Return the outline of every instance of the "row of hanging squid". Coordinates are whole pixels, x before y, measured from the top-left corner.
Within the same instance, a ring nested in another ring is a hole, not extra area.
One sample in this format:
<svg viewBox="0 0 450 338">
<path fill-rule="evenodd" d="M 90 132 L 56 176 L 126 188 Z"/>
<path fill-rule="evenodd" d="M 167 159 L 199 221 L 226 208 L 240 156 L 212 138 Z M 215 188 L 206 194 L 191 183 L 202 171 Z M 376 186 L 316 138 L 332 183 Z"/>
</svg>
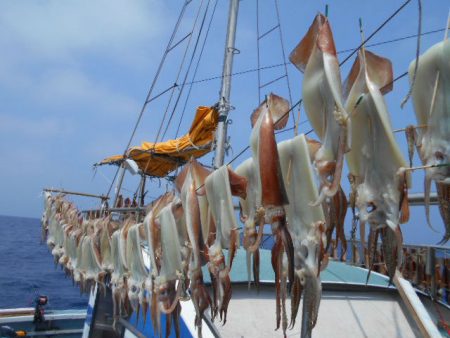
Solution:
<svg viewBox="0 0 450 338">
<path fill-rule="evenodd" d="M 345 257 L 346 246 L 344 222 L 348 206 L 352 210 L 354 222 L 360 221 L 361 241 L 365 241 L 365 226 L 369 224 L 366 264 L 370 269 L 379 259 L 376 248 L 380 236 L 387 273 L 391 280 L 402 262 L 402 236 L 400 225 L 409 219 L 408 190 L 411 185 L 410 171 L 394 138 L 386 104 L 383 96 L 393 89 L 392 65 L 389 60 L 361 48 L 346 80 L 342 83 L 330 23 L 325 16 L 318 14 L 304 37 L 289 56 L 291 61 L 303 74 L 302 98 L 309 120 L 320 141 L 311 139 L 303 134 L 277 144 L 274 130 L 285 128 L 290 110 L 289 102 L 271 93 L 251 115 L 252 130 L 250 140 L 252 156 L 234 170 L 229 165 L 210 171 L 192 158 L 176 178 L 174 191 L 163 195 L 147 207 L 145 219 L 140 224 L 134 216 L 119 223 L 108 216 L 91 220 L 81 218 L 75 207 L 61 196 L 46 195 L 43 229 L 47 234 L 47 242 L 55 258 L 82 288 L 88 289 L 94 282 L 102 286 L 109 280 L 113 294 L 116 320 L 132 308 L 151 309 L 152 322 L 160 333 L 160 315 L 167 315 L 168 334 L 172 320 L 177 328 L 181 309 L 179 300 L 192 299 L 196 313 L 195 323 L 200 337 L 202 317 L 209 307 L 213 319 L 218 317 L 225 323 L 232 292 L 230 272 L 235 254 L 241 243 L 247 253 L 248 279 L 259 285 L 260 247 L 265 225 L 270 225 L 274 240 L 271 262 L 275 274 L 276 314 L 275 328 L 282 328 L 284 335 L 289 326 L 294 326 L 302 296 L 303 300 L 301 337 L 309 337 L 317 321 L 321 296 L 320 271 L 326 267 L 328 258 L 327 252 L 334 232 L 343 249 L 340 256 Z M 415 146 L 426 169 L 425 196 L 427 215 L 431 180 L 436 183 L 440 209 L 446 231 L 443 242 L 450 238 L 450 100 L 450 43 L 446 40 L 430 48 L 420 59 L 412 94 L 419 127 L 407 127 L 411 157 Z M 340 185 L 345 158 L 348 165 L 351 190 L 348 200 Z M 243 225 L 241 234 L 234 209 L 233 196 L 239 199 L 239 218 Z M 145 265 L 141 247 L 145 243 L 150 260 L 149 268 Z M 210 274 L 211 286 L 206 286 L 202 278 L 205 271 Z M 290 321 L 286 309 L 286 301 L 289 295 L 291 300 Z M 410 69 L 411 80 L 415 69 L 414 61 Z"/>
<path fill-rule="evenodd" d="M 385 261 L 391 280 L 401 260 L 402 235 L 400 225 L 409 220 L 408 190 L 411 186 L 410 171 L 418 168 L 425 169 L 425 203 L 426 216 L 429 224 L 429 199 L 431 181 L 435 182 L 441 216 L 445 226 L 445 234 L 441 243 L 447 242 L 450 236 L 450 44 L 447 38 L 432 47 L 410 65 L 409 74 L 411 82 L 413 103 L 418 125 L 406 127 L 409 159 L 409 168 L 406 163 L 394 138 L 387 107 L 383 96 L 393 89 L 393 74 L 391 61 L 369 51 L 362 47 L 345 81 L 342 83 L 339 70 L 339 64 L 328 19 L 319 13 L 306 35 L 290 55 L 290 60 L 304 75 L 302 91 L 305 108 L 309 120 L 322 144 L 315 154 L 313 160 L 320 183 L 320 194 L 316 205 L 331 197 L 336 202 L 331 204 L 346 207 L 339 196 L 342 192 L 339 186 L 341 178 L 344 156 L 348 163 L 350 188 L 349 202 L 353 215 L 354 222 L 359 221 L 362 242 L 365 238 L 365 224 L 369 225 L 367 266 L 371 268 L 378 237 L 381 237 Z M 411 169 L 415 147 L 424 166 Z"/>
</svg>

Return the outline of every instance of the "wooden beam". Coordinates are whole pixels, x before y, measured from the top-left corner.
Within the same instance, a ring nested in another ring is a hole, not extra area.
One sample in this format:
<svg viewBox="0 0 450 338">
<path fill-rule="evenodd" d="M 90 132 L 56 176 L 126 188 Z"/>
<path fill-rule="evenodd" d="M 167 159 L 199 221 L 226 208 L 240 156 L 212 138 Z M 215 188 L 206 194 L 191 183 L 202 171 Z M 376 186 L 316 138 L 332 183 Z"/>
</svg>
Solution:
<svg viewBox="0 0 450 338">
<path fill-rule="evenodd" d="M 394 283 L 409 313 L 421 332 L 424 337 L 441 337 L 440 333 L 432 319 L 417 295 L 414 289 L 408 281 L 404 279 L 400 271 L 396 270 L 394 277 Z"/>
</svg>

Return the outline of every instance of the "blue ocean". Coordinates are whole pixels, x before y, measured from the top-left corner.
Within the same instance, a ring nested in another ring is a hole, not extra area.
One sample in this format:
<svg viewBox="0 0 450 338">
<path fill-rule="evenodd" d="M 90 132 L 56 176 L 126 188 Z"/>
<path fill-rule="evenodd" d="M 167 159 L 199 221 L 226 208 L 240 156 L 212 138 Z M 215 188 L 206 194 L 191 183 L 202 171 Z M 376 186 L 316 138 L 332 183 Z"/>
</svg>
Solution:
<svg viewBox="0 0 450 338">
<path fill-rule="evenodd" d="M 80 295 L 79 287 L 73 285 L 72 280 L 66 277 L 60 266 L 55 266 L 51 253 L 45 244 L 41 244 L 41 227 L 39 219 L 4 216 L 0 216 L 0 237 L 2 241 L 0 248 L 0 308 L 33 307 L 33 301 L 37 295 L 46 295 L 50 299 L 46 309 L 86 309 L 89 296 Z"/>
</svg>

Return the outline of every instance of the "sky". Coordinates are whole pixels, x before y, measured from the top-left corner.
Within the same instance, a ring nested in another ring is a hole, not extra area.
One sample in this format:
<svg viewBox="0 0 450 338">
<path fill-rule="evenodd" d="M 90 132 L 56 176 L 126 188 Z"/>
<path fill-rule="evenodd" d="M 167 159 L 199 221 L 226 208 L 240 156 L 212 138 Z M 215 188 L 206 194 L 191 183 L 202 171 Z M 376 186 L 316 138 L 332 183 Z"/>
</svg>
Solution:
<svg viewBox="0 0 450 338">
<path fill-rule="evenodd" d="M 41 193 L 43 188 L 50 187 L 99 194 L 107 193 L 116 168 L 107 166 L 93 170 L 93 164 L 108 156 L 123 153 L 127 144 L 184 1 L 130 0 L 80 0 L 26 1 L 6 0 L 0 2 L 0 186 L 0 214 L 29 217 L 40 217 L 43 206 Z M 405 2 L 394 0 L 365 1 L 357 0 L 324 1 L 310 0 L 278 0 L 285 60 L 307 30 L 318 11 L 323 12 L 328 3 L 328 13 L 338 51 L 354 48 L 361 42 L 358 20 L 362 19 L 364 32 L 366 37 Z M 225 161 L 229 160 L 249 143 L 250 130 L 249 115 L 259 102 L 257 72 L 248 72 L 233 77 L 229 134 L 232 147 Z M 218 0 L 215 13 L 195 79 L 199 80 L 219 76 L 222 70 L 228 1 Z M 174 118 L 164 138 L 174 138 L 184 104 L 186 108 L 179 135 L 187 131 L 197 105 L 214 105 L 218 100 L 221 81 L 217 79 L 193 84 L 188 98 L 189 85 L 184 88 L 179 105 L 173 110 L 175 99 L 179 93 L 177 88 L 168 111 L 174 111 Z M 235 55 L 234 72 L 241 72 L 257 68 L 256 19 L 256 0 L 240 1 L 236 45 L 240 53 Z M 416 34 L 418 23 L 417 1 L 413 0 L 375 36 L 369 43 L 376 43 Z M 434 233 L 425 224 L 423 207 L 413 207 L 411 221 L 403 227 L 406 243 L 436 243 L 441 237 L 443 226 L 436 207 L 432 207 L 432 221 L 441 234 Z M 188 63 L 205 7 L 209 7 L 199 47 L 187 80 L 192 81 L 197 59 L 215 1 L 193 0 L 187 8 L 174 42 L 181 39 L 192 29 L 199 7 L 200 13 L 187 55 Z M 144 141 L 154 141 L 163 114 L 169 102 L 170 91 L 147 106 L 132 143 L 137 145 Z M 394 130 L 416 122 L 411 101 L 401 110 L 400 105 L 408 90 L 408 81 L 405 77 L 395 83 L 393 92 L 385 95 Z M 395 77 L 406 71 L 416 52 L 416 38 L 367 48 L 392 60 Z M 423 0 L 422 32 L 428 32 L 444 28 L 449 10 L 448 0 Z M 175 82 L 188 38 L 169 55 L 154 89 L 152 97 L 170 87 Z M 260 41 L 260 65 L 264 67 L 283 63 L 279 31 L 275 30 Z M 261 35 L 278 24 L 273 0 L 261 0 L 259 7 L 259 30 Z M 289 63 L 287 68 L 292 101 L 297 102 L 301 96 L 302 74 Z M 148 184 L 148 201 L 171 187 L 165 180 L 154 180 Z M 283 79 L 262 89 L 262 96 L 272 91 L 285 97 L 289 96 L 287 81 Z M 444 32 L 424 35 L 421 40 L 421 53 L 443 39 Z M 284 67 L 274 67 L 260 72 L 262 84 L 284 75 Z M 71 197 L 81 209 L 96 207 L 99 200 Z M 124 194 L 132 195 L 137 188 L 137 179 L 127 176 L 124 183 Z M 414 173 L 412 192 L 423 192 L 423 174 Z M 353 62 L 354 56 L 341 67 L 341 78 L 345 79 Z M 406 159 L 406 147 L 403 134 L 398 134 L 397 138 Z M 278 136 L 279 141 L 294 136 L 291 130 Z M 247 151 L 233 164 L 234 168 L 251 154 Z M 300 133 L 310 130 L 309 122 L 300 125 Z M 177 83 L 181 83 L 187 69 L 184 65 Z M 300 111 L 300 122 L 306 121 L 305 111 Z M 201 162 L 211 164 L 211 156 L 205 156 Z M 342 62 L 348 52 L 337 55 Z"/>
</svg>

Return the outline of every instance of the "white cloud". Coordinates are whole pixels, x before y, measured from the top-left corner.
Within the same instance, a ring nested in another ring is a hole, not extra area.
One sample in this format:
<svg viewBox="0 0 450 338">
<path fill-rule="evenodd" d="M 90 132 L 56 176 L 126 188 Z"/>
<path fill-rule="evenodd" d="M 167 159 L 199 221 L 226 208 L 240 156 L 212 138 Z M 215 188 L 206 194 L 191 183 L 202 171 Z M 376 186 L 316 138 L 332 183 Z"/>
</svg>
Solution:
<svg viewBox="0 0 450 338">
<path fill-rule="evenodd" d="M 114 87 L 114 84 L 108 84 L 100 78 L 88 74 L 75 68 L 63 68 L 61 69 L 50 69 L 39 78 L 34 79 L 32 95 L 36 101 L 45 106 L 51 106 L 53 110 L 60 109 L 62 114 L 66 110 L 75 111 L 81 115 L 88 114 L 92 117 L 96 116 L 109 118 L 126 115 L 124 113 L 137 111 L 140 103 L 133 98 Z"/>
<path fill-rule="evenodd" d="M 63 134 L 67 135 L 73 132 L 71 126 L 65 121 L 47 117 L 42 117 L 38 119 L 32 119 L 19 116 L 0 114 L 0 133 L 4 136 L 8 136 L 8 134 L 14 134 L 15 137 L 19 139 L 26 140 L 37 137 L 42 138 L 42 137 L 49 138 L 59 134 Z"/>
<path fill-rule="evenodd" d="M 125 53 L 130 46 L 135 46 L 146 41 L 149 42 L 160 33 L 159 28 L 165 13 L 161 3 L 156 1 L 99 0 L 93 1 L 84 0 L 80 1 L 54 1 L 15 1 L 3 2 L 0 6 L 0 17 L 1 27 L 4 33 L 3 41 L 19 44 L 21 50 L 31 52 L 34 58 L 57 59 L 74 57 L 74 54 L 87 50 L 91 53 L 106 49 L 110 51 L 119 50 Z"/>
</svg>

